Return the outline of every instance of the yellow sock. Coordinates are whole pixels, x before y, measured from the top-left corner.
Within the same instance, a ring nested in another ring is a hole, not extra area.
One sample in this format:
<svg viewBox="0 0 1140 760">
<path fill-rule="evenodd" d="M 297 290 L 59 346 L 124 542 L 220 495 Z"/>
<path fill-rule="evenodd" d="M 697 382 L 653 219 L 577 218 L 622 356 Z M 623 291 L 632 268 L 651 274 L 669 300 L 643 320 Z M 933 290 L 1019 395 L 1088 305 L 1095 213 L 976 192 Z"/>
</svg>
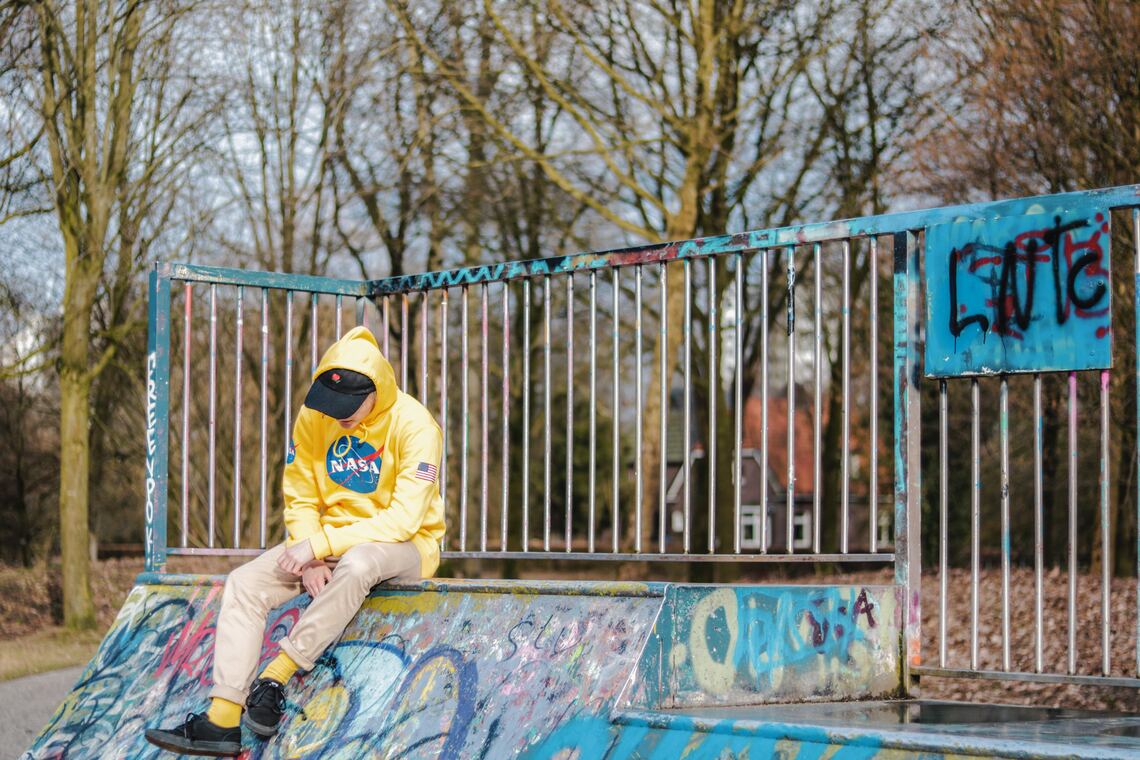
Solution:
<svg viewBox="0 0 1140 760">
<path fill-rule="evenodd" d="M 298 669 L 298 665 L 284 652 L 280 652 L 276 658 L 268 664 L 259 677 L 272 679 L 282 684 L 286 684 Z"/>
<path fill-rule="evenodd" d="M 207 712 L 207 719 L 215 725 L 224 728 L 233 728 L 239 725 L 242 712 L 242 706 L 234 702 L 218 697 L 213 697 Z"/>
</svg>

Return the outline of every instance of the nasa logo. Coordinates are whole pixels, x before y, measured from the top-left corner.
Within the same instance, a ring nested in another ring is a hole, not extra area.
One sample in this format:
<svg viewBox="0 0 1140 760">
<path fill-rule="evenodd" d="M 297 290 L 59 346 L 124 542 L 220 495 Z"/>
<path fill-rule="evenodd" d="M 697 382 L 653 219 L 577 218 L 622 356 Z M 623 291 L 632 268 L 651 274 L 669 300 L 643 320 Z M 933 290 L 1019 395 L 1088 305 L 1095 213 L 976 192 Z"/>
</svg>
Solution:
<svg viewBox="0 0 1140 760">
<path fill-rule="evenodd" d="M 335 483 L 358 493 L 373 493 L 378 485 L 383 447 L 378 450 L 368 443 L 355 436 L 343 435 L 333 441 L 326 455 L 326 469 L 329 476 Z"/>
</svg>

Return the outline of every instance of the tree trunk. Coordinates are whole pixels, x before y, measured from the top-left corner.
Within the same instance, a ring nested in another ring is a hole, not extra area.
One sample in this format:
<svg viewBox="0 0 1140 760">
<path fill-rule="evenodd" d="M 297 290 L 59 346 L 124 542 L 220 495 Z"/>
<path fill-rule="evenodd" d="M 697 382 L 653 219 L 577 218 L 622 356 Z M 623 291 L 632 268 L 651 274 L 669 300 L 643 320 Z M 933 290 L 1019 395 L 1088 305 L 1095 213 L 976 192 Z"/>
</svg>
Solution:
<svg viewBox="0 0 1140 760">
<path fill-rule="evenodd" d="M 60 523 L 64 624 L 71 629 L 87 629 L 95 627 L 95 613 L 89 575 L 88 478 L 89 408 L 90 382 L 88 371 L 87 321 L 79 316 L 90 311 L 78 308 L 67 312 L 69 316 L 64 330 L 60 374 Z"/>
</svg>

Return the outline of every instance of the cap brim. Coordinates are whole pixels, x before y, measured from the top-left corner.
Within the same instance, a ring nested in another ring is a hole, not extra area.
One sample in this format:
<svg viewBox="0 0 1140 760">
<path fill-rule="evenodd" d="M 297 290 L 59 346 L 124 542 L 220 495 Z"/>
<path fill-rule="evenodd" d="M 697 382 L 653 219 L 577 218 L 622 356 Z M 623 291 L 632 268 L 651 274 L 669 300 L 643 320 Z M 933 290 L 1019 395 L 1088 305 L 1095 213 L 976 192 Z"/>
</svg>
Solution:
<svg viewBox="0 0 1140 760">
<path fill-rule="evenodd" d="M 304 405 L 330 417 L 339 420 L 350 418 L 357 412 L 367 397 L 367 395 L 350 395 L 337 392 L 318 382 L 314 382 L 311 386 L 304 401 Z"/>
</svg>

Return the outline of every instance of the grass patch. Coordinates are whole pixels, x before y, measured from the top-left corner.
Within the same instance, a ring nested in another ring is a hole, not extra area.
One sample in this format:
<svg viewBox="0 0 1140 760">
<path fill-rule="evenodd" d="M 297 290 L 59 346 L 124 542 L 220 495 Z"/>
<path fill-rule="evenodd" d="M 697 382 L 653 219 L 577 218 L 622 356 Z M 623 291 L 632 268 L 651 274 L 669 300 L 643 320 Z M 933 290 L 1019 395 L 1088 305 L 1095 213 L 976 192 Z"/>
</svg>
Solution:
<svg viewBox="0 0 1140 760">
<path fill-rule="evenodd" d="M 0 681 L 4 681 L 66 667 L 85 664 L 94 654 L 104 634 L 102 630 L 76 632 L 58 627 L 53 627 L 16 638 L 0 640 Z"/>
</svg>

